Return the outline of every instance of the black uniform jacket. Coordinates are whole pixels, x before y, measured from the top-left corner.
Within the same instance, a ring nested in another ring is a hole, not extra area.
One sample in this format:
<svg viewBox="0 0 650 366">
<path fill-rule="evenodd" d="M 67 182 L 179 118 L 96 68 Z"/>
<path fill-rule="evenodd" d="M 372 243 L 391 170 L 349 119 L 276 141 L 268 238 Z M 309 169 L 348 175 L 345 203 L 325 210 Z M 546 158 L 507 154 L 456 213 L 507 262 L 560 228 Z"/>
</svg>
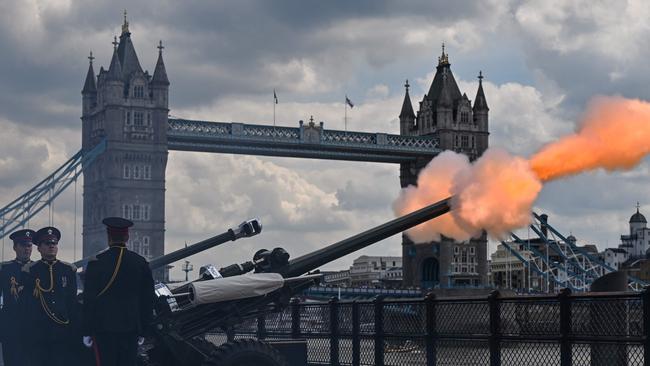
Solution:
<svg viewBox="0 0 650 366">
<path fill-rule="evenodd" d="M 74 265 L 61 261 L 56 260 L 51 262 L 43 260 L 39 260 L 25 265 L 22 270 L 26 275 L 26 294 L 27 306 L 33 328 L 37 330 L 29 338 L 48 341 L 61 341 L 71 337 L 74 333 L 74 327 L 78 321 L 79 306 L 76 298 L 77 292 L 76 269 Z"/>
<path fill-rule="evenodd" d="M 0 264 L 0 293 L 3 299 L 3 306 L 0 312 L 0 341 L 3 339 L 19 338 L 23 335 L 22 332 L 27 326 L 28 315 L 26 312 L 26 297 L 30 295 L 25 289 L 25 276 L 21 269 L 27 262 L 21 262 L 13 260 Z"/>
<path fill-rule="evenodd" d="M 121 246 L 113 246 L 89 261 L 87 265 L 83 297 L 83 311 L 82 328 L 83 334 L 91 336 L 100 333 L 136 333 L 140 335 L 145 335 L 146 327 L 151 323 L 155 296 L 152 273 L 146 260 L 141 256 Z"/>
</svg>

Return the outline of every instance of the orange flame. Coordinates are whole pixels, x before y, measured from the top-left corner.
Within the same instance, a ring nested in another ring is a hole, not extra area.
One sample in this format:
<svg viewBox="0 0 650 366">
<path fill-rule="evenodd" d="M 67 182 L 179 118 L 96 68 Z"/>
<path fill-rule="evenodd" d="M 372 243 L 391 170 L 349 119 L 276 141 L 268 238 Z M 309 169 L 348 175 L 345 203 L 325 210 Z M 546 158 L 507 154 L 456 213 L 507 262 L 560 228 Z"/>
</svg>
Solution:
<svg viewBox="0 0 650 366">
<path fill-rule="evenodd" d="M 416 187 L 410 186 L 404 189 L 393 205 L 396 215 L 403 215 L 452 195 L 451 214 L 422 224 L 406 232 L 415 243 L 439 240 L 441 234 L 460 241 L 479 236 L 484 229 L 493 238 L 501 239 L 513 230 L 530 224 L 532 206 L 542 188 L 542 182 L 600 168 L 610 171 L 628 169 L 638 164 L 644 156 L 650 153 L 650 104 L 639 100 L 630 100 L 618 97 L 598 97 L 592 101 L 576 133 L 545 146 L 529 160 L 511 155 L 499 148 L 490 148 L 472 165 L 465 156 L 449 151 L 443 152 L 429 163 L 420 173 Z"/>
<path fill-rule="evenodd" d="M 644 156 L 650 153 L 650 104 L 639 100 L 631 100 L 618 97 L 598 97 L 591 102 L 580 127 L 576 133 L 565 137 L 556 142 L 547 145 L 531 158 L 531 166 L 543 182 L 582 172 L 599 168 L 603 168 L 609 171 L 630 169 L 638 164 Z"/>
</svg>

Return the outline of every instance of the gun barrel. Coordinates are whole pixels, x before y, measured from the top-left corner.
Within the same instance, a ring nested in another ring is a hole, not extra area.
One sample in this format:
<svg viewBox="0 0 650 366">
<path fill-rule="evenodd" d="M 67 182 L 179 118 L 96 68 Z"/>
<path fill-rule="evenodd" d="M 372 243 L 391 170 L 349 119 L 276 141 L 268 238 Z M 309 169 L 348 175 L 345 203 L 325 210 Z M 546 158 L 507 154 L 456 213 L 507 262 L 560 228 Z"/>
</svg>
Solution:
<svg viewBox="0 0 650 366">
<path fill-rule="evenodd" d="M 242 222 L 238 227 L 229 229 L 225 232 L 194 244 L 159 257 L 153 259 L 148 263 L 152 270 L 163 267 L 177 261 L 219 245 L 230 241 L 234 241 L 240 238 L 255 236 L 262 231 L 262 223 L 257 219 L 252 219 Z M 84 267 L 90 258 L 85 258 L 74 263 L 79 268 Z"/>
<path fill-rule="evenodd" d="M 232 228 L 221 234 L 183 248 L 154 259 L 149 262 L 149 265 L 152 270 L 163 267 L 177 261 L 219 245 L 220 245 L 229 241 L 234 241 L 240 238 L 254 236 L 260 233 L 262 229 L 262 225 L 258 219 L 252 219 L 244 222 L 236 228 Z"/>
<path fill-rule="evenodd" d="M 397 218 L 369 230 L 289 261 L 288 265 L 279 272 L 285 277 L 295 277 L 316 269 L 325 264 L 368 246 L 382 240 L 427 221 L 442 215 L 450 211 L 450 203 L 451 197 L 438 202 L 403 216 Z"/>
</svg>

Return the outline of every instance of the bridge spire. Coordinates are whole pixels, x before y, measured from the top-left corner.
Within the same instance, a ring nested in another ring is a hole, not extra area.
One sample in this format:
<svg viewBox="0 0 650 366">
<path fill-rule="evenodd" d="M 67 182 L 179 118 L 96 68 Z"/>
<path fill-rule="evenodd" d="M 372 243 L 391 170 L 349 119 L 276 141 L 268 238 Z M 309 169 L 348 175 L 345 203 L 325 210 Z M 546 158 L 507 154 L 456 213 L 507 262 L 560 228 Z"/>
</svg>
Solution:
<svg viewBox="0 0 650 366">
<path fill-rule="evenodd" d="M 161 39 L 157 47 L 159 51 L 158 58 L 152 79 L 152 83 L 162 85 L 170 85 L 167 75 L 165 65 L 163 60 L 162 51 L 164 47 Z"/>
<path fill-rule="evenodd" d="M 479 78 L 479 85 L 473 108 L 474 111 L 487 111 L 489 110 L 483 89 L 482 84 L 483 77 L 482 72 L 483 71 L 479 71 L 478 80 Z"/>
<path fill-rule="evenodd" d="M 407 118 L 414 121 L 415 115 L 410 98 L 409 91 L 410 84 L 409 83 L 407 78 L 405 85 L 405 94 L 402 107 L 401 112 L 399 116 L 400 120 Z"/>
<path fill-rule="evenodd" d="M 95 93 L 97 92 L 95 80 L 95 76 L 93 68 L 93 62 L 94 58 L 92 52 L 91 50 L 88 58 L 89 60 L 89 66 L 88 70 L 83 89 L 82 90 L 82 94 L 86 94 Z"/>
<path fill-rule="evenodd" d="M 124 18 L 122 28 L 122 34 L 129 33 L 129 27 L 128 29 L 129 23 L 127 20 L 127 11 L 128 10 L 124 9 L 123 16 Z"/>
</svg>

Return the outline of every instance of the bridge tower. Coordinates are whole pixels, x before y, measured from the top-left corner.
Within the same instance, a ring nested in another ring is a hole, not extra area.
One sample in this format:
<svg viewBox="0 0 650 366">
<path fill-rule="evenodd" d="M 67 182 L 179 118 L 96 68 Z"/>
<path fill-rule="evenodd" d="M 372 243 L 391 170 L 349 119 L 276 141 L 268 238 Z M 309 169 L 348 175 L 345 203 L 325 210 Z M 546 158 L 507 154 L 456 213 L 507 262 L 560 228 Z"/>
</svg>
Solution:
<svg viewBox="0 0 650 366">
<path fill-rule="evenodd" d="M 92 54 L 82 94 L 82 148 L 86 151 L 103 139 L 107 140 L 106 150 L 93 164 L 84 170 L 83 213 L 83 255 L 88 256 L 106 248 L 106 231 L 101 219 L 111 216 L 120 216 L 132 220 L 135 224 L 130 233 L 129 248 L 149 259 L 164 254 L 165 186 L 165 174 L 168 151 L 167 141 L 168 95 L 169 82 L 162 56 L 162 41 L 159 45 L 158 59 L 152 76 L 141 68 L 131 37 L 126 12 L 119 41 L 115 38 L 112 58 L 108 71 L 101 67 L 95 79 Z M 167 270 L 154 273 L 157 280 L 167 280 Z"/>
<path fill-rule="evenodd" d="M 435 75 L 429 90 L 420 103 L 417 115 L 413 111 L 408 89 L 408 80 L 405 86 L 406 91 L 400 115 L 400 134 L 411 136 L 430 136 L 438 138 L 440 150 L 451 150 L 465 154 L 472 160 L 478 158 L 488 147 L 488 108 L 482 85 L 483 75 L 479 73 L 479 86 L 473 106 L 465 93 L 461 93 L 450 68 L 449 59 L 443 44 L 441 57 L 439 57 Z M 405 234 L 402 241 L 403 257 L 403 285 L 429 288 L 439 285 L 443 287 L 487 284 L 487 239 L 485 234 L 478 239 L 474 239 L 467 242 L 459 242 L 443 237 L 441 241 L 415 245 Z M 400 183 L 402 188 L 411 185 L 416 185 L 419 172 L 431 160 L 423 158 L 415 162 L 400 164 Z"/>
</svg>

